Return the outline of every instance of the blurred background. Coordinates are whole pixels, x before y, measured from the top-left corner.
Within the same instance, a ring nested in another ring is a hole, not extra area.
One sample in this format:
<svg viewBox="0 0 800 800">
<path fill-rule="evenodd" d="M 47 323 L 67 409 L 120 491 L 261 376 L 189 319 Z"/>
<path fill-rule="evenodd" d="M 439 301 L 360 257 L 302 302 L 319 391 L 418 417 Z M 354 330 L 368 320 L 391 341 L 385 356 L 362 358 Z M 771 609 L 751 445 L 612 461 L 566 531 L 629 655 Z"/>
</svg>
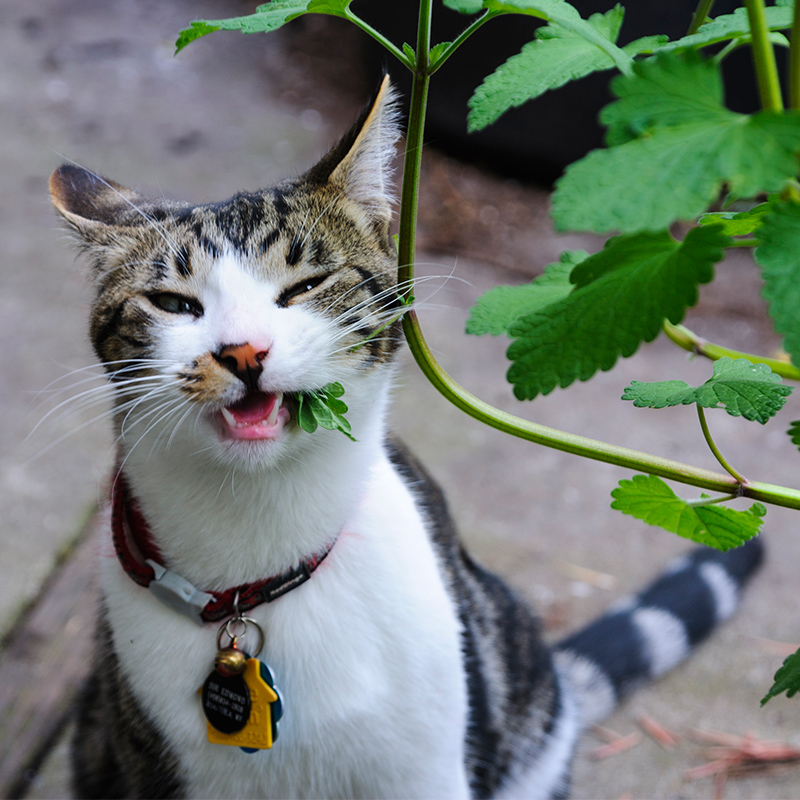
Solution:
<svg viewBox="0 0 800 800">
<path fill-rule="evenodd" d="M 406 76 L 343 21 L 319 16 L 298 20 L 270 36 L 210 35 L 173 57 L 175 35 L 191 21 L 247 14 L 256 4 L 232 0 L 3 0 L 0 9 L 0 331 L 5 346 L 0 349 L 0 503 L 0 797 L 68 797 L 66 750 L 72 698 L 91 661 L 94 541 L 88 521 L 101 499 L 114 452 L 104 406 L 82 407 L 78 394 L 100 384 L 85 329 L 91 295 L 74 248 L 50 208 L 46 178 L 63 160 L 71 160 L 145 193 L 198 202 L 216 200 L 304 171 L 348 128 L 387 65 L 401 86 Z M 416 291 L 424 330 L 442 363 L 468 389 L 493 404 L 548 425 L 717 470 L 690 409 L 640 410 L 618 400 L 629 380 L 683 379 L 696 385 L 711 375 L 710 363 L 692 359 L 662 338 L 595 379 L 526 404 L 516 403 L 504 378 L 506 341 L 463 334 L 468 308 L 491 285 L 529 281 L 565 249 L 601 247 L 598 237 L 554 233 L 548 215 L 549 184 L 565 164 L 601 143 L 595 113 L 607 100 L 606 75 L 581 82 L 509 114 L 503 125 L 472 138 L 465 133 L 466 101 L 481 78 L 529 39 L 535 26 L 500 20 L 487 27 L 434 77 L 420 214 L 419 274 L 430 277 Z M 471 551 L 538 606 L 550 638 L 559 638 L 643 583 L 688 544 L 609 509 L 610 491 L 628 472 L 515 441 L 468 419 L 436 395 L 409 360 L 397 385 L 392 424 L 442 482 Z M 691 728 L 800 743 L 795 700 L 778 699 L 758 708 L 777 667 L 800 635 L 796 614 L 800 547 L 795 514 L 770 508 L 766 521 L 770 559 L 746 596 L 742 611 L 686 664 L 624 705 L 607 726 L 621 735 L 642 733 L 637 720 L 646 713 L 680 735 L 670 752 L 645 735 L 631 749 L 598 761 L 591 754 L 603 736 L 588 734 L 576 764 L 575 798 L 706 798 L 715 794 L 711 778 L 687 782 L 685 772 L 707 760 Z M 703 336 L 739 349 L 771 354 L 781 345 L 765 320 L 757 272 L 745 252 L 723 263 L 686 323 Z M 798 454 L 784 434 L 790 420 L 800 418 L 797 397 L 766 429 L 719 412 L 710 415 L 713 433 L 728 459 L 757 480 L 797 486 Z M 653 31 L 679 35 L 689 25 L 691 3 L 634 3 L 622 42 Z M 414 3 L 361 0 L 353 8 L 396 42 L 413 41 Z M 773 770 L 726 783 L 725 798 L 796 798 L 800 773 Z M 434 41 L 449 40 L 465 21 L 436 5 Z M 745 111 L 755 108 L 754 94 L 738 78 L 736 103 Z M 584 15 L 609 7 L 577 2 Z"/>
</svg>

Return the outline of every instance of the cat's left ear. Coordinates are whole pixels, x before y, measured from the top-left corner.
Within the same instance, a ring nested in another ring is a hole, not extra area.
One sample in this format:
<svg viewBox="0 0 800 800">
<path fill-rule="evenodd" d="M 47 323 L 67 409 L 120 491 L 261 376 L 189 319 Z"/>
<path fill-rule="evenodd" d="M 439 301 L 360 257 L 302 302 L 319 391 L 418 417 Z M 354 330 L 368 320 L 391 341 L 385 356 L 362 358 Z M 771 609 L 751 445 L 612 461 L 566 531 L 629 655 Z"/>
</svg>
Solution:
<svg viewBox="0 0 800 800">
<path fill-rule="evenodd" d="M 392 190 L 392 165 L 395 154 L 395 146 L 400 134 L 398 116 L 397 95 L 387 74 L 383 80 L 373 102 L 365 111 L 354 126 L 326 156 L 306 175 L 311 181 L 339 186 L 348 197 L 364 206 L 372 217 L 388 224 L 391 218 Z"/>
<path fill-rule="evenodd" d="M 132 208 L 138 208 L 144 200 L 136 192 L 76 165 L 64 164 L 51 174 L 49 185 L 52 200 L 56 209 L 87 244 L 105 245 L 115 238 L 114 229 Z"/>
</svg>

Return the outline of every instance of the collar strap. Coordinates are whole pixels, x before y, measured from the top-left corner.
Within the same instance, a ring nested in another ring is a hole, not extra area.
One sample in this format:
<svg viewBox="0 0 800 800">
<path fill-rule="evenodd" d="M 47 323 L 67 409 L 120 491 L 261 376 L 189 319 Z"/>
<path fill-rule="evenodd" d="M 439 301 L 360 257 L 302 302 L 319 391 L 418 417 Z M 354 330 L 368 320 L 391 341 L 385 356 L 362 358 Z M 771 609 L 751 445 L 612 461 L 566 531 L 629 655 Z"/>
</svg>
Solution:
<svg viewBox="0 0 800 800">
<path fill-rule="evenodd" d="M 112 491 L 112 538 L 117 555 L 125 573 L 139 585 L 150 589 L 162 602 L 200 625 L 245 613 L 263 603 L 269 603 L 305 583 L 330 552 L 336 541 L 337 536 L 324 551 L 312 556 L 286 572 L 255 582 L 232 587 L 222 591 L 206 592 L 199 590 L 186 580 L 163 566 L 163 557 L 154 541 L 148 525 L 129 489 L 123 474 L 118 472 Z"/>
</svg>

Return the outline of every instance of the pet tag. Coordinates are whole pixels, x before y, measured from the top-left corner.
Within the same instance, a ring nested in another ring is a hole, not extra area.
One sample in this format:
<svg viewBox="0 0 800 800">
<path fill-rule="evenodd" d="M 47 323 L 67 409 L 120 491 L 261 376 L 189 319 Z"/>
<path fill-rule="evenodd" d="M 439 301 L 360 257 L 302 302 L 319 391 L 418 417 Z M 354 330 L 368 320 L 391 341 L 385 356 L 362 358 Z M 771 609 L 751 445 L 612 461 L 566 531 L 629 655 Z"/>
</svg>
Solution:
<svg viewBox="0 0 800 800">
<path fill-rule="evenodd" d="M 214 669 L 203 684 L 202 691 L 202 708 L 209 725 L 215 730 L 225 734 L 233 734 L 241 730 L 246 726 L 251 714 L 252 706 L 250 692 L 242 670 L 231 672 L 226 669 L 222 671 L 216 664 L 222 653 L 218 653 Z M 232 648 L 235 653 L 239 652 Z"/>
<path fill-rule="evenodd" d="M 264 749 L 270 749 L 277 737 L 277 724 L 282 714 L 282 705 L 280 697 L 274 687 L 274 681 L 267 665 L 254 658 L 248 658 L 242 677 L 249 691 L 250 709 L 246 723 L 235 732 L 228 733 L 213 725 L 209 719 L 207 734 L 209 742 L 240 747 L 246 752 L 251 753 Z"/>
<path fill-rule="evenodd" d="M 222 625 L 219 631 L 217 642 L 219 649 L 214 661 L 214 670 L 206 680 L 202 688 L 202 705 L 207 721 L 207 736 L 210 743 L 238 746 L 248 753 L 271 748 L 277 736 L 277 724 L 282 714 L 282 701 L 274 685 L 274 679 L 268 666 L 256 658 L 252 658 L 237 647 L 238 638 L 245 638 L 248 627 L 253 626 L 258 636 L 257 656 L 263 646 L 263 632 L 251 618 L 238 615 Z M 221 648 L 223 633 L 231 640 L 228 648 Z M 239 634 L 236 629 L 239 625 L 243 626 Z"/>
</svg>

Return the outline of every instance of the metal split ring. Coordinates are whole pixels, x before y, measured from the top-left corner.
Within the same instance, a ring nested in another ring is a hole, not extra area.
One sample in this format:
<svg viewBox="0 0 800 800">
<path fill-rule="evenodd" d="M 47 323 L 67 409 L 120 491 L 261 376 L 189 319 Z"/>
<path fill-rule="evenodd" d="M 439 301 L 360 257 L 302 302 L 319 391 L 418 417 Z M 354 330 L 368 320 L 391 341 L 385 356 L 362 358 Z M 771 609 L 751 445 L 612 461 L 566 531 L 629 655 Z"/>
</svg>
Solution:
<svg viewBox="0 0 800 800">
<path fill-rule="evenodd" d="M 257 658 L 263 648 L 264 642 L 264 634 L 262 629 L 253 618 L 241 615 L 238 615 L 229 619 L 220 626 L 217 638 L 217 648 L 222 650 L 222 638 L 224 633 L 230 640 L 229 647 L 235 644 L 236 640 L 240 638 L 246 640 L 249 626 L 255 628 L 258 638 L 258 645 L 251 653 L 249 649 L 245 650 L 253 658 Z M 242 627 L 240 632 L 236 633 L 236 625 L 241 623 Z"/>
</svg>

